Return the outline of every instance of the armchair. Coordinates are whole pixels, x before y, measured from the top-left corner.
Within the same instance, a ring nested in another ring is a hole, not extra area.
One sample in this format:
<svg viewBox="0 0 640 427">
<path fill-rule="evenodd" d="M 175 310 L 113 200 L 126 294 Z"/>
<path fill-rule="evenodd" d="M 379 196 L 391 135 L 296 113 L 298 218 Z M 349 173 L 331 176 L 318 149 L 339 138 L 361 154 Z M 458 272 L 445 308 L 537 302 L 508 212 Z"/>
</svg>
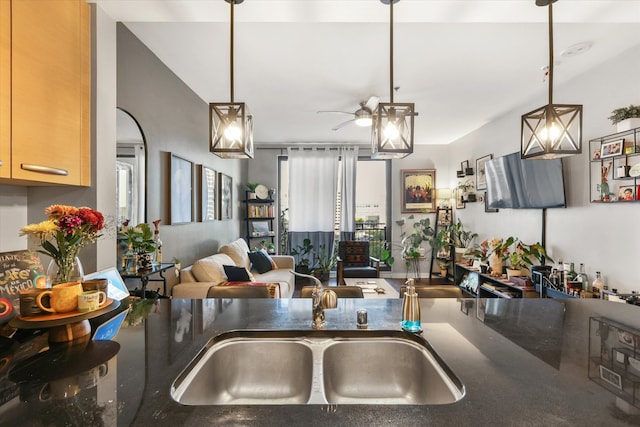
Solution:
<svg viewBox="0 0 640 427">
<path fill-rule="evenodd" d="M 338 245 L 337 272 L 337 285 L 344 285 L 344 278 L 379 278 L 380 272 L 380 260 L 369 256 L 369 241 L 340 241 Z"/>
</svg>

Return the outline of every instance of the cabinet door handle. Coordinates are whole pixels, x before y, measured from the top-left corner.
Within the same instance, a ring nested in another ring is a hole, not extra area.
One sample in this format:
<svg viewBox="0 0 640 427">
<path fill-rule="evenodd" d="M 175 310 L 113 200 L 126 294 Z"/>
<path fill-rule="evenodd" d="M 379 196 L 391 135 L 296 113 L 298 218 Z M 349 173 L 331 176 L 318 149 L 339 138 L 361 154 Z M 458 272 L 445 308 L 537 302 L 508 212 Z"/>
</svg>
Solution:
<svg viewBox="0 0 640 427">
<path fill-rule="evenodd" d="M 55 175 L 68 176 L 68 171 L 64 169 L 55 168 L 46 166 L 38 165 L 26 164 L 22 163 L 20 167 L 24 170 L 35 172 L 48 174 Z"/>
<path fill-rule="evenodd" d="M 3 166 L 3 162 L 4 161 L 0 160 L 0 166 Z"/>
</svg>

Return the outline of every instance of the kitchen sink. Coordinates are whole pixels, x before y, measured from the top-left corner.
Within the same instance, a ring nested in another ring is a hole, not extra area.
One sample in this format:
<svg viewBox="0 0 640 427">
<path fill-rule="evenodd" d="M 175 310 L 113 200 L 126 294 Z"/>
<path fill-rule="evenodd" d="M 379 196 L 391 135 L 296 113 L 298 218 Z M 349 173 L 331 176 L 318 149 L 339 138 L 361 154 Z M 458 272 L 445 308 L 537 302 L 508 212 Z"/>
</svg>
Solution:
<svg viewBox="0 0 640 427">
<path fill-rule="evenodd" d="M 390 404 L 429 405 L 455 403 L 464 397 L 465 390 L 461 382 L 422 336 L 402 331 L 388 330 L 238 330 L 224 333 L 213 338 L 209 342 L 174 381 L 171 391 L 173 399 L 185 405 L 234 405 L 333 404 Z"/>
</svg>

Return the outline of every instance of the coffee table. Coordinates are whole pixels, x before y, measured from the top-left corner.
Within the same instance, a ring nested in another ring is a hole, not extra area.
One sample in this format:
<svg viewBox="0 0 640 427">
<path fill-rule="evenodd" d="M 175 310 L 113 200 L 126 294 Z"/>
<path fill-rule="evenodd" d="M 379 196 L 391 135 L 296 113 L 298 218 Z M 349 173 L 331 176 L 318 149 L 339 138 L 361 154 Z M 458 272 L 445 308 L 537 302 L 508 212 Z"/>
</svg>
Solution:
<svg viewBox="0 0 640 427">
<path fill-rule="evenodd" d="M 378 299 L 391 298 L 399 298 L 399 294 L 385 279 L 379 278 L 345 278 L 344 281 L 346 286 L 357 286 L 362 288 L 363 292 L 364 298 Z M 375 291 L 381 289 L 385 292 L 384 293 Z"/>
</svg>

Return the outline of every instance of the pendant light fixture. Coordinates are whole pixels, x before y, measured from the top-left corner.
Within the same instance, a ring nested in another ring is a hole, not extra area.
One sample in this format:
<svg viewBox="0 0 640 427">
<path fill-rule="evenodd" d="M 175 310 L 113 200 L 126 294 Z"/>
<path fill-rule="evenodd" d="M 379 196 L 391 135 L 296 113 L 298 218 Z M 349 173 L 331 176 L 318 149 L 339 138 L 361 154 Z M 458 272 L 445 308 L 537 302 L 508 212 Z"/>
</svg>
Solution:
<svg viewBox="0 0 640 427">
<path fill-rule="evenodd" d="M 390 98 L 390 103 L 379 103 L 376 109 L 373 113 L 371 158 L 382 159 L 403 158 L 413 153 L 414 123 L 414 103 L 394 103 L 393 66 L 393 4 L 400 0 L 380 0 L 384 5 L 388 4 L 390 11 L 390 82 L 389 86 Z"/>
<path fill-rule="evenodd" d="M 209 104 L 210 127 L 210 151 L 222 158 L 232 158 L 236 159 L 253 158 L 254 154 L 253 137 L 253 117 L 245 103 L 234 101 L 234 5 L 240 4 L 245 0 L 225 0 L 230 6 L 230 102 Z"/>
<path fill-rule="evenodd" d="M 581 153 L 582 105 L 553 104 L 553 74 L 554 66 L 553 43 L 553 4 L 558 0 L 536 0 L 536 5 L 541 7 L 548 6 L 549 36 L 548 100 L 548 105 L 530 112 L 522 116 L 521 125 L 521 159 L 532 158 L 545 159 L 558 158 Z"/>
</svg>

